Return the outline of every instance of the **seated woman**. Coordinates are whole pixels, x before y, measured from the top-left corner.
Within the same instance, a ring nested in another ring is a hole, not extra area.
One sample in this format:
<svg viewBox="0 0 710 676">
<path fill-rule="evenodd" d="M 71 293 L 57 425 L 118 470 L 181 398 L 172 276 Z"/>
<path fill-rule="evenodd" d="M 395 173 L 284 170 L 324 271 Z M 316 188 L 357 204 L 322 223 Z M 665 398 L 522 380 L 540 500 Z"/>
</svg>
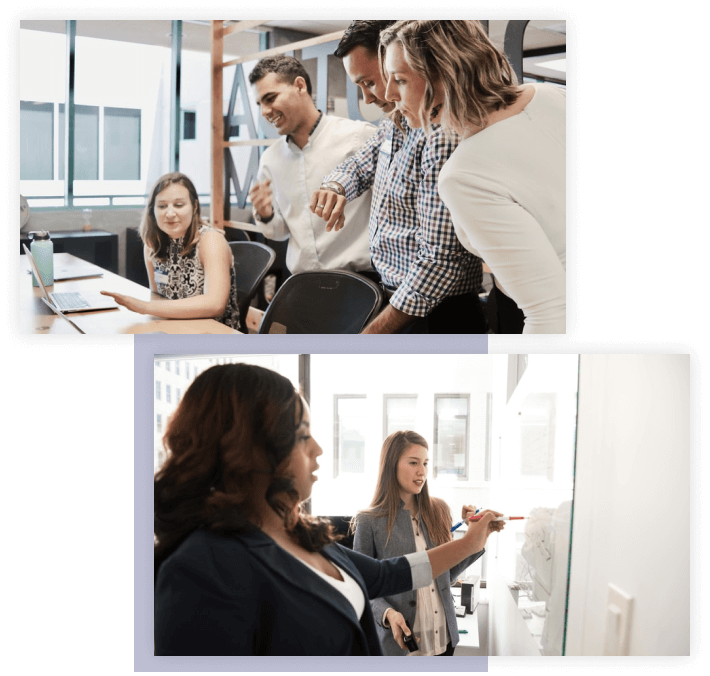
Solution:
<svg viewBox="0 0 710 676">
<path fill-rule="evenodd" d="M 458 238 L 467 249 L 481 257 L 491 270 L 500 289 L 514 300 L 525 316 L 524 333 L 564 333 L 566 329 L 565 240 L 565 90 L 549 84 L 520 85 L 504 54 L 492 44 L 478 21 L 454 21 L 400 21 L 381 34 L 381 56 L 387 81 L 386 97 L 411 121 L 428 129 L 432 123 L 440 123 L 446 132 L 458 134 L 462 140 L 439 174 L 438 188 L 441 197 L 449 209 Z"/>
<path fill-rule="evenodd" d="M 155 655 L 382 655 L 369 599 L 396 594 L 431 583 L 432 579 L 483 549 L 489 533 L 500 530 L 503 522 L 492 521 L 499 513 L 488 511 L 460 540 L 398 558 L 379 561 L 338 545 L 331 522 L 307 514 L 300 505 L 310 496 L 322 450 L 310 434 L 309 409 L 287 378 L 261 367 L 240 363 L 214 366 L 200 374 L 189 387 L 170 420 L 164 440 L 169 456 L 155 477 Z"/>
<path fill-rule="evenodd" d="M 169 173 L 160 178 L 153 188 L 140 227 L 140 235 L 144 245 L 144 258 L 151 290 L 164 296 L 166 300 L 142 301 L 132 297 L 108 291 L 101 292 L 112 297 L 120 304 L 135 312 L 173 319 L 213 318 L 234 329 L 239 329 L 239 315 L 232 254 L 224 235 L 201 221 L 199 201 L 195 187 L 188 177 L 180 173 Z"/>
</svg>

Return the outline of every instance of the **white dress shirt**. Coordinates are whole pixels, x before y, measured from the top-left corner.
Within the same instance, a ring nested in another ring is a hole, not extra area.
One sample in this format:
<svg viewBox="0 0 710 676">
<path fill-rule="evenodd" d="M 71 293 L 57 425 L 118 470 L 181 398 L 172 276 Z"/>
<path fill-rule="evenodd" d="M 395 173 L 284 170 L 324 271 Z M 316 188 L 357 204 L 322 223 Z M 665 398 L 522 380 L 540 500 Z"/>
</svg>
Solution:
<svg viewBox="0 0 710 676">
<path fill-rule="evenodd" d="M 516 302 L 525 315 L 524 333 L 565 333 L 566 306 L 565 91 L 550 84 L 536 84 L 534 97 L 519 114 L 495 123 L 461 142 L 440 172 L 438 186 L 441 197 L 450 211 L 456 233 L 463 246 L 487 263 L 495 277 L 497 285 Z"/>
<path fill-rule="evenodd" d="M 274 217 L 267 223 L 262 225 L 265 237 L 276 240 L 289 239 L 285 264 L 292 273 L 314 270 L 337 269 L 364 271 L 372 269 L 368 245 L 368 226 L 371 198 L 370 190 L 345 206 L 345 227 L 338 232 L 326 232 L 324 219 L 310 211 L 311 196 L 320 186 L 325 176 L 337 165 L 360 149 L 375 132 L 377 127 L 369 123 L 324 115 L 302 150 L 288 137 L 283 137 L 263 153 L 257 178 L 259 182 L 270 179 L 273 202 Z"/>
</svg>

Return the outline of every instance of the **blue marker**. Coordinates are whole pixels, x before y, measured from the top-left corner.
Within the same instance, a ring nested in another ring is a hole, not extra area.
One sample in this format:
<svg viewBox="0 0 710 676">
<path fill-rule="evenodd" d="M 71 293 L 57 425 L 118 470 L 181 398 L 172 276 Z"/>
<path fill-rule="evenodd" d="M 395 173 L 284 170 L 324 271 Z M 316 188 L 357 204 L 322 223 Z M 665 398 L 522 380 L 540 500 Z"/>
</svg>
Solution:
<svg viewBox="0 0 710 676">
<path fill-rule="evenodd" d="M 453 532 L 459 528 L 459 527 L 465 523 L 465 520 L 463 520 L 451 527 L 451 532 Z M 478 514 L 481 510 L 477 509 L 474 514 L 474 515 Z"/>
</svg>

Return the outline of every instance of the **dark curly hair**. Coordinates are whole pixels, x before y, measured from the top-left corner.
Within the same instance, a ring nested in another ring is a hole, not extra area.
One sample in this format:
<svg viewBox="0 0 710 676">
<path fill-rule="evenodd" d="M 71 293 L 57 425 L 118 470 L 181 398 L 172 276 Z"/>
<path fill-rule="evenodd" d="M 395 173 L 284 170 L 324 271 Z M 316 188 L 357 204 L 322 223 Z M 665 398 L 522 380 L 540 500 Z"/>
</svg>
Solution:
<svg viewBox="0 0 710 676">
<path fill-rule="evenodd" d="M 257 489 L 259 475 L 268 474 L 271 480 L 264 497 L 302 546 L 310 551 L 319 551 L 326 545 L 338 539 L 330 522 L 307 514 L 301 509 L 297 517 L 293 519 L 293 508 L 301 499 L 285 469 L 296 442 L 296 431 L 303 417 L 304 402 L 289 380 L 274 371 L 253 365 L 239 363 L 213 366 L 198 376 L 189 387 L 170 421 L 163 441 L 168 453 L 167 460 L 154 477 L 155 572 L 166 557 L 195 529 L 202 528 L 225 536 L 254 530 L 260 526 Z"/>
</svg>

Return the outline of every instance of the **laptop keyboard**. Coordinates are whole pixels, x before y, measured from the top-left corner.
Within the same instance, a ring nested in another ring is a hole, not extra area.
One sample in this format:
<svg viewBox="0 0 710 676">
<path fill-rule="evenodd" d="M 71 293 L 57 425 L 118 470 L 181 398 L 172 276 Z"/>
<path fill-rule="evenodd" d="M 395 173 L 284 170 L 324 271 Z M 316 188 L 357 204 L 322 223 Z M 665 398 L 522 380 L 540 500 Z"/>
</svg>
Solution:
<svg viewBox="0 0 710 676">
<path fill-rule="evenodd" d="M 85 307 L 89 307 L 89 305 L 81 295 L 79 292 L 61 292 L 52 294 L 52 299 L 60 310 L 80 308 Z"/>
</svg>

